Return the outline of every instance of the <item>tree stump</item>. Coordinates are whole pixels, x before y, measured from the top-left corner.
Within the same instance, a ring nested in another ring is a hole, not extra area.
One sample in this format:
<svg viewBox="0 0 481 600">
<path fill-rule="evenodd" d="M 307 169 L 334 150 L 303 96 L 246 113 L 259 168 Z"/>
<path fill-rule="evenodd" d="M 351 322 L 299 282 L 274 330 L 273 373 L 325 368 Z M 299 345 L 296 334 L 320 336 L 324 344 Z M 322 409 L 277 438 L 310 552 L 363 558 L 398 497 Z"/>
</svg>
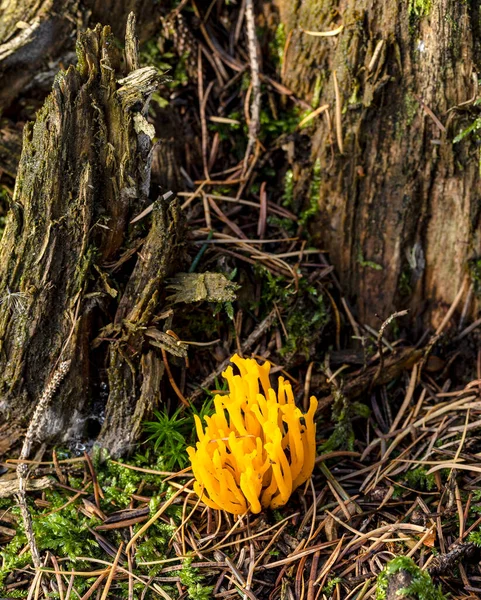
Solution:
<svg viewBox="0 0 481 600">
<path fill-rule="evenodd" d="M 70 440 L 84 431 L 93 401 L 98 401 L 100 387 L 106 387 L 108 395 L 99 442 L 117 456 L 130 450 L 139 432 L 139 424 L 160 401 L 159 383 L 163 373 L 162 357 L 144 335 L 147 325 L 156 327 L 164 280 L 174 271 L 180 258 L 183 229 L 178 202 L 160 199 L 154 203 L 152 216 L 130 225 L 130 221 L 148 206 L 154 128 L 145 119 L 149 98 L 158 85 L 160 75 L 154 67 L 139 68 L 133 16 L 127 24 L 125 61 L 117 50 L 109 27 L 98 26 L 80 35 L 77 45 L 78 65 L 58 74 L 51 92 L 34 123 L 25 125 L 22 151 L 14 194 L 0 248 L 0 421 L 25 422 L 61 361 L 71 360 L 71 367 L 51 403 L 39 436 L 49 440 Z"/>
<path fill-rule="evenodd" d="M 75 30 L 75 14 L 79 4 L 73 0 L 45 0 L 41 2 L 30 0 L 12 0 L 0 4 L 0 75 L 2 82 L 0 89 L 0 110 L 8 107 L 29 82 L 50 59 L 55 58 Z"/>
<path fill-rule="evenodd" d="M 320 180 L 318 197 L 319 215 L 313 230 L 335 266 L 344 289 L 355 302 L 360 320 L 378 328 L 381 319 L 401 308 L 412 308 L 411 317 L 421 317 L 419 321 L 437 327 L 460 289 L 471 260 L 481 254 L 479 228 L 481 223 L 479 141 L 475 130 L 468 131 L 480 114 L 476 104 L 481 57 L 479 40 L 480 4 L 450 0 L 415 2 L 349 0 L 339 9 L 338 2 L 314 0 L 298 2 L 275 0 L 286 39 L 282 80 L 292 91 L 314 107 L 326 104 L 330 106 L 291 142 L 294 200 L 299 209 L 309 199 L 314 166 Z M 470 314 L 477 313 L 472 302 Z"/>
</svg>

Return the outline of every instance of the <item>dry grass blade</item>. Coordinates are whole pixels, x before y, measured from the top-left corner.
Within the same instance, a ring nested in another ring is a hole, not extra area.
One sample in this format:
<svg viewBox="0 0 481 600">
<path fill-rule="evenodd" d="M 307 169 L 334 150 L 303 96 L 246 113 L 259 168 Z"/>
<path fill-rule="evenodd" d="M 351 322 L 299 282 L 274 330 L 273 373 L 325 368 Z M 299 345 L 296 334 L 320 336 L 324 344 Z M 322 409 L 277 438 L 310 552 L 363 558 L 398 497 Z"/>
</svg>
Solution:
<svg viewBox="0 0 481 600">
<path fill-rule="evenodd" d="M 148 529 L 165 511 L 175 500 L 179 496 L 187 489 L 188 489 L 192 482 L 190 479 L 186 484 L 181 487 L 181 489 L 174 493 L 167 501 L 163 503 L 161 507 L 149 521 L 139 529 L 139 531 L 131 538 L 126 547 L 125 552 L 129 552 L 134 544 Z"/>
<path fill-rule="evenodd" d="M 336 70 L 334 70 L 332 74 L 333 76 L 334 88 L 336 104 L 335 109 L 335 114 L 336 134 L 339 151 L 342 154 L 344 154 L 343 140 L 342 127 L 342 104 Z"/>
<path fill-rule="evenodd" d="M 345 26 L 341 25 L 340 26 L 332 30 L 324 31 L 312 31 L 301 29 L 302 32 L 308 35 L 316 37 L 332 37 L 337 35 L 341 33 L 344 27 Z"/>
<path fill-rule="evenodd" d="M 320 115 L 325 111 L 329 109 L 329 105 L 328 104 L 324 104 L 313 111 L 304 117 L 299 123 L 298 127 L 301 128 L 307 124 L 309 122 L 315 118 Z"/>
<path fill-rule="evenodd" d="M 119 560 L 123 550 L 123 542 L 121 542 L 116 555 L 112 566 L 109 572 L 107 580 L 100 600 L 107 600 L 110 589 L 113 579 L 115 576 Z"/>
</svg>

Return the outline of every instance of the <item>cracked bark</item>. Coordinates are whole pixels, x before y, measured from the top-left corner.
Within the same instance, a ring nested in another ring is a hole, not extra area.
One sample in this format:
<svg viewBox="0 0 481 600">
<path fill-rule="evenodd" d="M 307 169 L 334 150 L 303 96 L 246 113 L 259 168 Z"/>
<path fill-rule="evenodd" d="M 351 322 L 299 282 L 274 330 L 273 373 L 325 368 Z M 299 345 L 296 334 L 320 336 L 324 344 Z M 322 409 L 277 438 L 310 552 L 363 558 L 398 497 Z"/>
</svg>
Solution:
<svg viewBox="0 0 481 600">
<path fill-rule="evenodd" d="M 80 35 L 78 43 L 78 65 L 60 73 L 34 124 L 25 125 L 22 151 L 14 193 L 0 249 L 0 421 L 8 421 L 10 429 L 30 415 L 59 361 L 72 359 L 71 367 L 48 410 L 41 437 L 50 440 L 69 440 L 82 433 L 100 375 L 92 369 L 92 339 L 112 320 L 113 335 L 97 349 L 95 364 L 107 364 L 109 389 L 105 422 L 98 440 L 116 456 L 130 450 L 138 434 L 140 421 L 148 416 L 160 399 L 159 385 L 163 370 L 161 355 L 144 340 L 143 329 L 159 308 L 164 279 L 175 270 L 182 238 L 182 222 L 176 202 L 157 201 L 149 234 L 142 233 L 150 220 L 130 226 L 129 221 L 146 207 L 148 200 L 154 129 L 144 118 L 151 94 L 158 86 L 159 74 L 153 67 L 137 68 L 117 79 L 121 62 L 109 28 L 99 26 Z M 127 31 L 127 65 L 138 65 L 133 35 L 134 21 L 130 19 Z M 142 258 L 133 253 L 127 262 L 123 257 L 143 245 Z"/>
<path fill-rule="evenodd" d="M 331 121 L 320 117 L 290 143 L 294 178 L 294 200 L 300 208 L 310 196 L 313 163 L 318 159 L 320 170 L 319 216 L 313 230 L 338 271 L 343 288 L 355 301 L 360 321 L 379 327 L 378 313 L 383 320 L 397 309 L 410 307 L 412 322 L 437 327 L 460 288 L 471 258 L 479 256 L 481 250 L 480 219 L 481 215 L 479 149 L 476 134 L 453 145 L 453 138 L 480 115 L 474 103 L 477 96 L 477 76 L 481 68 L 480 13 L 478 3 L 440 0 L 422 15 L 408 14 L 410 2 L 349 0 L 341 4 L 334 0 L 303 0 L 299 2 L 276 0 L 287 38 L 284 83 L 307 102 L 328 103 Z M 335 120 L 336 102 L 334 71 L 339 85 L 343 154 L 339 149 Z M 340 35 L 320 38 L 308 35 L 302 30 L 327 31 L 343 24 Z M 473 302 L 471 312 L 477 311 Z"/>
</svg>

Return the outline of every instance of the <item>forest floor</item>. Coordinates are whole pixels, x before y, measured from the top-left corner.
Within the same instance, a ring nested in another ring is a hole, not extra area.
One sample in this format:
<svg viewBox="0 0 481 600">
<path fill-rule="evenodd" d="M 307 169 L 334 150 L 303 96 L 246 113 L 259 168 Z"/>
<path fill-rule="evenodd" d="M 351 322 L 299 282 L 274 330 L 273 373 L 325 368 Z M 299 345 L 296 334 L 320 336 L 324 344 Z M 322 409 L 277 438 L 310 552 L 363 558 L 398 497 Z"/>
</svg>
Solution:
<svg viewBox="0 0 481 600">
<path fill-rule="evenodd" d="M 294 202 L 292 192 L 295 165 L 289 159 L 290 144 L 324 116 L 318 102 L 303 103 L 279 82 L 286 39 L 280 27 L 274 40 L 260 32 L 262 74 L 258 117 L 251 109 L 258 100 L 249 73 L 249 46 L 240 24 L 234 36 L 225 35 L 221 16 L 212 11 L 206 20 L 188 12 L 186 18 L 197 22 L 203 42 L 183 30 L 179 12 L 142 50 L 143 61 L 167 72 L 165 83 L 153 99 L 150 118 L 159 133 L 171 122 L 179 124 L 191 144 L 175 149 L 175 127 L 159 136 L 183 157 L 182 181 L 178 191 L 189 225 L 188 253 L 191 273 L 220 272 L 236 285 L 236 299 L 175 306 L 175 334 L 188 346 L 188 360 L 169 355 L 170 372 L 163 384 L 165 405 L 145 427 L 145 438 L 131 458 L 116 462 L 82 440 L 66 448 L 41 448 L 31 464 L 29 506 L 44 569 L 35 575 L 19 510 L 6 486 L 16 478 L 15 439 L 0 439 L 0 450 L 12 456 L 0 465 L 0 589 L 4 597 L 105 598 L 244 598 L 264 600 L 366 599 L 375 597 L 378 574 L 397 556 L 411 557 L 452 598 L 477 598 L 481 591 L 478 547 L 481 543 L 481 468 L 480 464 L 481 360 L 474 326 L 465 323 L 463 306 L 454 303 L 437 331 L 425 331 L 413 338 L 402 315 L 383 315 L 376 330 L 356 320 L 355 304 L 350 304 L 322 247 L 322 233 L 315 228 L 320 165 L 314 162 L 308 196 L 301 207 Z M 186 447 L 194 443 L 193 414 L 208 415 L 215 392 L 226 390 L 221 374 L 229 357 L 236 353 L 272 362 L 273 371 L 290 379 L 299 405 L 305 408 L 311 393 L 319 399 L 316 466 L 311 480 L 280 509 L 236 519 L 226 513 L 207 509 L 192 492 Z M 234 57 L 234 76 L 225 81 L 225 57 Z M 427 579 L 423 584 L 426 599 L 440 597 Z M 163 183 L 154 160 L 153 183 Z"/>
</svg>

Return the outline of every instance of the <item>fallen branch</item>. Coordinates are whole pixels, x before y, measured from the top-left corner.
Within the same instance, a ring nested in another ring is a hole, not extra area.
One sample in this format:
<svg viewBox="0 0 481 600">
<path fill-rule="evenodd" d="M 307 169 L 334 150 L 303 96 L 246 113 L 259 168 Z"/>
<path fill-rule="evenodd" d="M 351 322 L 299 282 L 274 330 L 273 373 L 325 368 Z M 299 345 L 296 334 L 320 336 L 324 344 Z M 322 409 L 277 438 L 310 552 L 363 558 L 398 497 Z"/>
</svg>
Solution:
<svg viewBox="0 0 481 600">
<path fill-rule="evenodd" d="M 54 481 L 48 476 L 25 482 L 25 491 L 39 491 L 52 488 L 54 485 Z M 0 481 L 0 498 L 5 498 L 13 496 L 19 492 L 19 483 L 18 478 L 14 480 L 6 481 Z"/>
</svg>

